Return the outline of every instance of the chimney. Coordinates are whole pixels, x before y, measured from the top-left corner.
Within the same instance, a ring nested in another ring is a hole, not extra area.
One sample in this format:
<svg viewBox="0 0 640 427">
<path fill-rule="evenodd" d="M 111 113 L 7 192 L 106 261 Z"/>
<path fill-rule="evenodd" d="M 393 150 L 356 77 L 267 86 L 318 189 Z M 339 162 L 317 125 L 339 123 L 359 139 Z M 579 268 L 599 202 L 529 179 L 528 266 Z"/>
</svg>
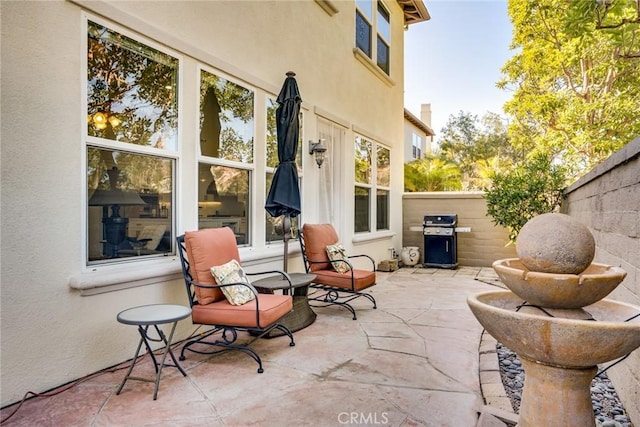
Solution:
<svg viewBox="0 0 640 427">
<path fill-rule="evenodd" d="M 432 127 L 431 120 L 431 105 L 430 103 L 428 104 L 421 104 L 421 113 L 420 117 L 421 121 L 431 128 Z"/>
</svg>

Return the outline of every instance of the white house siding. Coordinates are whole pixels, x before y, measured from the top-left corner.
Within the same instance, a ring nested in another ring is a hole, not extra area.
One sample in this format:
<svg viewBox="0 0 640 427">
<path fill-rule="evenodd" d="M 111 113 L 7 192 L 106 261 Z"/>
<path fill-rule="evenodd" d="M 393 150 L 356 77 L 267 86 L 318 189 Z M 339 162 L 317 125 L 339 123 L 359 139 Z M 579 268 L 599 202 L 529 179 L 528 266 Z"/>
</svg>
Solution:
<svg viewBox="0 0 640 427">
<path fill-rule="evenodd" d="M 177 233 L 197 228 L 195 146 L 198 139 L 198 64 L 206 64 L 262 93 L 276 96 L 288 70 L 295 71 L 304 102 L 304 163 L 303 204 L 304 222 L 314 222 L 317 211 L 318 170 L 307 152 L 307 141 L 316 136 L 316 111 L 323 111 L 349 126 L 343 153 L 346 165 L 341 216 L 347 219 L 342 239 L 348 251 L 367 252 L 379 261 L 387 256 L 389 246 L 401 247 L 403 168 L 403 14 L 395 1 L 384 1 L 391 13 L 391 79 L 381 79 L 354 57 L 354 2 L 333 2 L 339 12 L 331 16 L 314 1 L 199 1 L 112 2 L 92 1 L 0 1 L 2 47 L 1 248 L 2 369 L 1 406 L 16 402 L 28 391 L 40 392 L 129 359 L 138 339 L 134 328 L 117 323 L 116 314 L 127 307 L 153 303 L 187 303 L 182 281 L 176 278 L 180 263 L 172 256 L 153 262 L 135 261 L 127 267 L 86 268 L 84 258 L 85 169 L 83 87 L 87 84 L 82 69 L 85 59 L 83 12 L 131 30 L 176 52 L 181 59 L 181 157 L 177 170 Z M 354 128 L 392 148 L 391 207 L 390 232 L 356 237 L 353 233 L 353 142 Z M 240 251 L 249 268 L 281 267 L 282 246 L 269 247 L 259 246 Z M 76 288 L 103 284 L 122 289 L 85 296 Z M 176 339 L 185 338 L 194 328 L 184 320 L 178 327 Z M 258 198 L 252 217 L 257 227 L 264 223 Z M 289 271 L 300 271 L 302 265 L 298 255 L 292 255 Z M 131 287 L 131 280 L 142 286 Z"/>
</svg>

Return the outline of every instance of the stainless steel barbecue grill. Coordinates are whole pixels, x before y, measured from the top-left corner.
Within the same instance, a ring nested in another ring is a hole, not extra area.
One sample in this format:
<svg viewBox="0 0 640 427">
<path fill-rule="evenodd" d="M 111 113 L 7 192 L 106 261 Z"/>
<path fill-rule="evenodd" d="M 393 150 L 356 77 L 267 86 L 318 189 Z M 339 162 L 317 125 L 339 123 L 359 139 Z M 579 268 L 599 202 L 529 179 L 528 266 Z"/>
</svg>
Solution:
<svg viewBox="0 0 640 427">
<path fill-rule="evenodd" d="M 454 269 L 458 267 L 457 258 L 457 238 L 456 234 L 457 214 L 426 214 L 423 219 L 424 251 L 424 258 L 423 267 L 447 268 Z"/>
</svg>

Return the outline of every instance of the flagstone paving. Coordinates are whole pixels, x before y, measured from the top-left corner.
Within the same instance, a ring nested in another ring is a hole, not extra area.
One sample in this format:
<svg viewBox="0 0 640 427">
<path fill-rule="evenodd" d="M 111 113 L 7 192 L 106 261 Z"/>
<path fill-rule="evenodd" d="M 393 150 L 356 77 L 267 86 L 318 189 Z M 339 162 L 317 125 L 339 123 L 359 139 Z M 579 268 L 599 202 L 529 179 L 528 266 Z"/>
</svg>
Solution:
<svg viewBox="0 0 640 427">
<path fill-rule="evenodd" d="M 189 376 L 184 377 L 173 368 L 164 369 L 157 401 L 152 400 L 153 384 L 129 380 L 120 395 L 114 394 L 124 374 L 124 370 L 102 374 L 54 396 L 28 400 L 6 424 L 16 426 L 259 426 L 263 427 L 288 425 L 313 426 L 367 425 L 475 427 L 485 404 L 480 383 L 480 370 L 491 371 L 498 365 L 480 359 L 482 328 L 468 309 L 466 299 L 469 294 L 493 289 L 498 279 L 490 268 L 461 267 L 455 270 L 404 268 L 391 273 L 378 272 L 378 284 L 370 290 L 379 303 L 375 311 L 365 299 L 355 301 L 358 319 L 354 321 L 346 310 L 336 307 L 314 308 L 318 315 L 314 324 L 294 333 L 296 347 L 289 347 L 286 338 L 264 339 L 254 343 L 264 362 L 264 374 L 256 374 L 257 364 L 250 358 L 235 351 L 212 357 L 190 353 L 181 364 Z M 153 369 L 150 360 L 146 355 L 134 370 L 141 376 L 152 375 Z M 15 407 L 8 407 L 1 411 L 3 420 Z M 484 354 L 492 355 L 488 346 Z"/>
</svg>

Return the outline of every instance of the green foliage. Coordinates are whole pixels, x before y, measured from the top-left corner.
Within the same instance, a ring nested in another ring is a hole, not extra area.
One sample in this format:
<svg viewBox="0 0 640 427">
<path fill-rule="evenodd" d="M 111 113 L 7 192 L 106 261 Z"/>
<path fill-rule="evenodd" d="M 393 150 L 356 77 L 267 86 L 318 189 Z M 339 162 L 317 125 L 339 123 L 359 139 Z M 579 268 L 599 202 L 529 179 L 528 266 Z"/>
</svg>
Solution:
<svg viewBox="0 0 640 427">
<path fill-rule="evenodd" d="M 484 189 L 488 215 L 492 217 L 495 224 L 507 228 L 511 243 L 515 242 L 517 235 L 526 222 L 537 215 L 554 211 L 558 209 L 564 197 L 564 190 L 566 177 L 564 168 L 553 164 L 548 156 L 541 154 L 536 154 L 526 162 L 507 171 L 495 173 L 492 177 L 492 183 L 490 187 Z"/>
<path fill-rule="evenodd" d="M 460 111 L 458 116 L 450 116 L 446 125 L 443 129 L 443 134 L 439 141 L 439 157 L 445 161 L 456 164 L 463 174 L 462 185 L 465 189 L 479 189 L 488 184 L 486 169 L 490 167 L 496 168 L 507 167 L 515 160 L 517 155 L 511 146 L 507 137 L 505 124 L 500 116 L 494 113 L 487 113 L 480 121 L 476 115 Z"/>
<path fill-rule="evenodd" d="M 356 136 L 354 143 L 355 159 L 355 182 L 367 184 L 371 184 L 372 157 L 373 143 L 359 136 Z"/>
<path fill-rule="evenodd" d="M 139 145 L 162 147 L 162 139 L 175 134 L 178 116 L 177 95 L 178 60 L 168 55 L 142 45 L 122 35 L 116 33 L 96 23 L 90 22 L 88 30 L 87 77 L 87 111 L 89 123 L 98 113 L 118 120 L 118 124 L 107 123 L 105 127 L 98 127 L 94 124 L 88 125 L 88 135 Z"/>
<path fill-rule="evenodd" d="M 461 174 L 460 170 L 456 164 L 441 159 L 430 157 L 425 157 L 405 164 L 404 175 L 405 191 L 410 192 L 435 191 L 453 191 L 462 189 Z"/>
<path fill-rule="evenodd" d="M 634 0 L 589 1 L 543 0 L 510 0 L 509 13 L 514 27 L 512 47 L 516 53 L 502 68 L 503 78 L 497 86 L 514 90 L 514 96 L 505 106 L 505 112 L 514 118 L 509 127 L 509 136 L 512 143 L 520 152 L 546 152 L 564 164 L 570 177 L 577 178 L 640 134 L 640 122 L 638 112 L 640 108 L 640 44 L 639 23 L 632 22 L 637 13 Z"/>
</svg>

